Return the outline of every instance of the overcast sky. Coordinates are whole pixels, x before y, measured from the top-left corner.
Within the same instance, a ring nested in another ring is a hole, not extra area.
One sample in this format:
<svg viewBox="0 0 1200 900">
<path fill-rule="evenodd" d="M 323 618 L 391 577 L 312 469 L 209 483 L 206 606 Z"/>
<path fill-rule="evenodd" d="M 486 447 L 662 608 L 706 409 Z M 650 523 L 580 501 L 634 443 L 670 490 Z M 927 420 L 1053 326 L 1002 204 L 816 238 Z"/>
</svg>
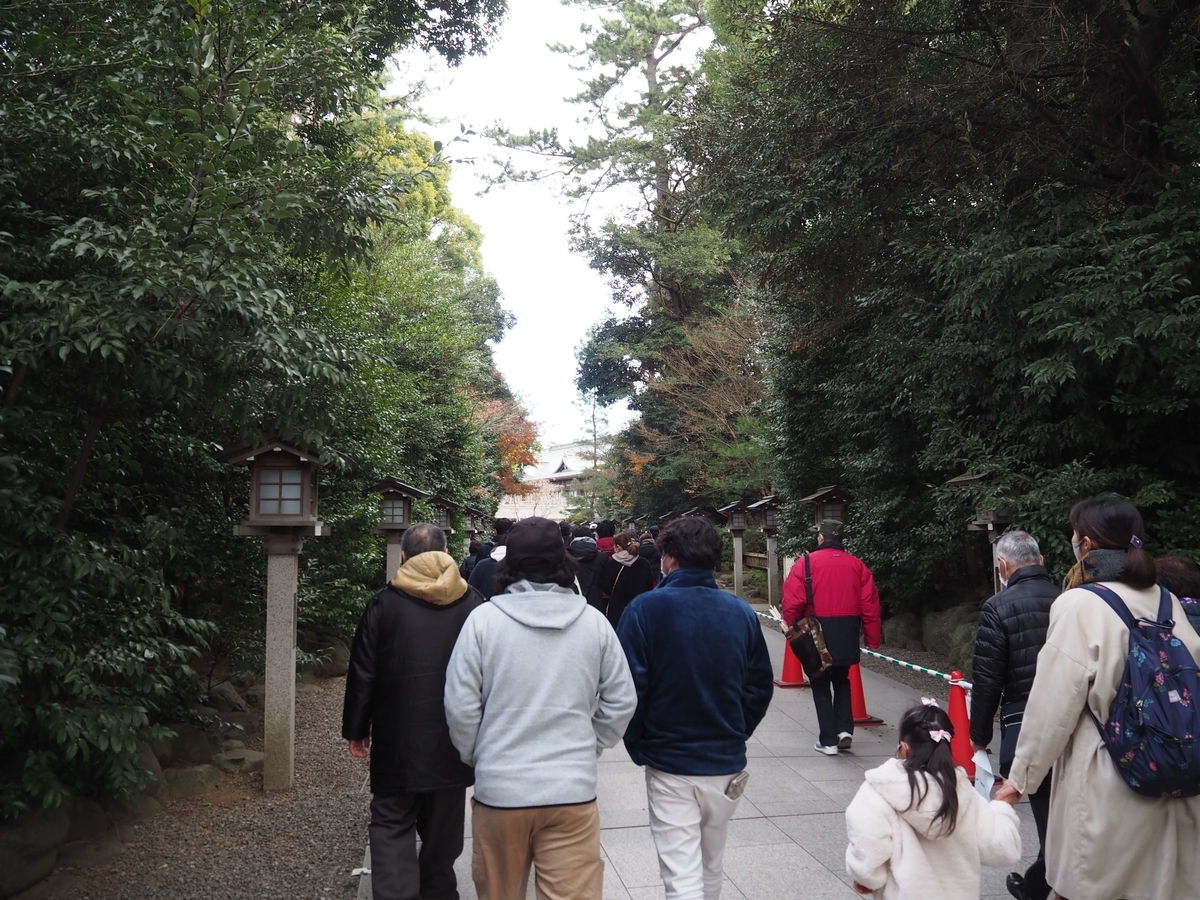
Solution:
<svg viewBox="0 0 1200 900">
<path fill-rule="evenodd" d="M 515 314 L 518 323 L 495 350 L 498 366 L 538 423 L 542 445 L 565 442 L 584 436 L 584 419 L 576 404 L 574 349 L 584 340 L 587 329 L 612 311 L 606 280 L 568 249 L 569 216 L 576 207 L 560 196 L 560 180 L 498 188 L 481 197 L 482 175 L 496 149 L 479 137 L 446 147 L 450 157 L 479 156 L 476 166 L 455 165 L 451 185 L 454 201 L 482 227 L 484 266 L 499 281 L 505 307 Z M 516 132 L 557 126 L 564 133 L 583 133 L 577 122 L 586 109 L 563 100 L 580 89 L 580 73 L 570 70 L 571 58 L 548 50 L 549 43 L 582 44 L 579 28 L 585 13 L 554 0 L 516 0 L 488 56 L 469 59 L 453 70 L 423 58 L 403 60 L 410 79 L 430 68 L 427 81 L 434 90 L 419 103 L 423 111 L 445 121 L 426 128 L 435 139 L 446 141 L 458 133 L 460 124 L 476 131 L 499 121 Z M 631 417 L 627 410 L 614 408 L 608 415 L 608 430 L 616 431 Z M 517 159 L 523 168 L 531 168 L 532 159 Z M 590 212 L 602 208 L 593 200 Z"/>
</svg>

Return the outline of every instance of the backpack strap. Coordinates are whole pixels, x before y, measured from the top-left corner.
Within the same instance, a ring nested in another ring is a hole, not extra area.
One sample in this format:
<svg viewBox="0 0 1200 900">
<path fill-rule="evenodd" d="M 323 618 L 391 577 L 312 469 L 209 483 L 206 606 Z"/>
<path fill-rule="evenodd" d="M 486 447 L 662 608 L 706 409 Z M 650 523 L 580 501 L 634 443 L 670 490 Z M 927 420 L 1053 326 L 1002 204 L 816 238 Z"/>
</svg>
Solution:
<svg viewBox="0 0 1200 900">
<path fill-rule="evenodd" d="M 1168 627 L 1173 627 L 1175 623 L 1172 617 L 1172 612 L 1171 595 L 1166 587 L 1159 585 L 1160 591 L 1160 602 L 1157 620 L 1159 624 Z"/>
<path fill-rule="evenodd" d="M 815 609 L 813 603 L 813 593 L 812 588 L 813 582 L 810 556 L 807 550 L 803 555 L 805 567 L 805 586 L 807 610 L 807 616 L 810 618 L 815 618 Z"/>
<path fill-rule="evenodd" d="M 1103 584 L 1095 583 L 1090 583 L 1079 586 L 1083 589 L 1095 594 L 1105 601 L 1108 606 L 1119 616 L 1128 629 L 1132 630 L 1137 627 L 1137 621 L 1127 606 L 1117 593 Z"/>
</svg>

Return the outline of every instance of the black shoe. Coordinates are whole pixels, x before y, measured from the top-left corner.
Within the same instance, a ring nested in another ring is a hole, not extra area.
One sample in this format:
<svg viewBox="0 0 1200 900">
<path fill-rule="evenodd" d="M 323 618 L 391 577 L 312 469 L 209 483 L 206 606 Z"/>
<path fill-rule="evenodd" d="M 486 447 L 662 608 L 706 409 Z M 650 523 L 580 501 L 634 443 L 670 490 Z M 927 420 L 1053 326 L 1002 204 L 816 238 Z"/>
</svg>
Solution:
<svg viewBox="0 0 1200 900">
<path fill-rule="evenodd" d="M 1027 900 L 1027 895 L 1025 889 L 1025 880 L 1023 875 L 1014 872 L 1008 875 L 1006 881 L 1006 887 L 1010 894 L 1018 900 Z"/>
</svg>

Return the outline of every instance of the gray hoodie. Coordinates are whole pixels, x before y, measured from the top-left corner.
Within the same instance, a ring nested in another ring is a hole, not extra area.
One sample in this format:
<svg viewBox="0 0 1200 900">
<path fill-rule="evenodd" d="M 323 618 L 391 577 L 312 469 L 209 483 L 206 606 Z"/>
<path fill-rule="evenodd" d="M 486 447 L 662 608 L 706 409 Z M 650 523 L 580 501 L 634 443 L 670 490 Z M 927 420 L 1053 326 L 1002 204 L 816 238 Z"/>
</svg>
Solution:
<svg viewBox="0 0 1200 900">
<path fill-rule="evenodd" d="M 461 631 L 449 663 L 444 698 L 451 739 L 466 764 L 475 767 L 475 797 L 486 805 L 504 808 L 547 806 L 589 802 L 596 797 L 597 761 L 601 751 L 617 744 L 636 708 L 636 694 L 623 650 L 606 618 L 568 587 L 519 581 L 472 612 Z"/>
</svg>

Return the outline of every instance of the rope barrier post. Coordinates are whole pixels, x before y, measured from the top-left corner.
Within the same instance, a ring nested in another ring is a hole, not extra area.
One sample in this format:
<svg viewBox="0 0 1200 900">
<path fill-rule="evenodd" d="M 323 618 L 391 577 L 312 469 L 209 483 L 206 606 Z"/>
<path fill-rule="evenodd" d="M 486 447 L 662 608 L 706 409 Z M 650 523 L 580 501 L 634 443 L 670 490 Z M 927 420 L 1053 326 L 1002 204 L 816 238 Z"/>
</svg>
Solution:
<svg viewBox="0 0 1200 900">
<path fill-rule="evenodd" d="M 975 779 L 975 767 L 969 731 L 970 727 L 970 718 L 967 706 L 967 685 L 963 680 L 962 672 L 956 670 L 951 673 L 950 693 L 948 714 L 954 729 L 951 747 L 955 765 L 964 769 L 969 778 Z"/>
<path fill-rule="evenodd" d="M 883 720 L 870 715 L 867 710 L 862 682 L 860 667 L 857 663 L 850 667 L 849 674 L 853 719 L 855 726 L 874 727 L 885 725 Z"/>
<path fill-rule="evenodd" d="M 807 680 L 801 663 L 792 650 L 789 643 L 785 642 L 785 650 L 781 678 L 774 681 L 775 686 L 781 688 L 807 688 L 811 686 Z"/>
</svg>

